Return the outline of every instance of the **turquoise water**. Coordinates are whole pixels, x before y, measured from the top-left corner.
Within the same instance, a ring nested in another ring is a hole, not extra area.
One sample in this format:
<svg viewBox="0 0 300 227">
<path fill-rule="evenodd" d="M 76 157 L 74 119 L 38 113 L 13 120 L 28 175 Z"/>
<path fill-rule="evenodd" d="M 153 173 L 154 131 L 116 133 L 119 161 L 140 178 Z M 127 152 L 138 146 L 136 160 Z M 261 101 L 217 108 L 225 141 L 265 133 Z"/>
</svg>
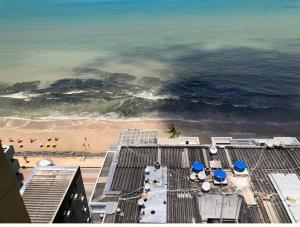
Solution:
<svg viewBox="0 0 300 227">
<path fill-rule="evenodd" d="M 133 74 L 137 76 L 154 76 L 158 73 L 164 77 L 169 65 L 153 58 L 150 62 L 143 62 L 144 70 L 139 69 L 140 62 L 125 62 L 126 60 L 117 58 L 124 52 L 133 52 L 138 48 L 164 48 L 174 45 L 193 45 L 194 47 L 215 49 L 231 46 L 245 46 L 295 51 L 295 47 L 291 47 L 286 43 L 295 42 L 300 36 L 300 3 L 296 0 L 250 0 L 246 1 L 232 0 L 132 0 L 0 0 L 0 81 L 10 82 L 34 80 L 53 80 L 66 77 L 72 77 L 72 70 L 77 67 L 92 64 L 98 59 L 106 60 L 106 64 L 97 67 L 112 72 L 123 72 Z"/>
<path fill-rule="evenodd" d="M 271 122 L 278 124 L 286 122 L 295 123 L 300 122 L 300 0 L 0 0 L 0 105 L 7 108 L 0 108 L 0 116 L 42 117 L 49 116 L 72 116 L 125 118 L 129 117 L 174 118 L 202 120 Z"/>
</svg>

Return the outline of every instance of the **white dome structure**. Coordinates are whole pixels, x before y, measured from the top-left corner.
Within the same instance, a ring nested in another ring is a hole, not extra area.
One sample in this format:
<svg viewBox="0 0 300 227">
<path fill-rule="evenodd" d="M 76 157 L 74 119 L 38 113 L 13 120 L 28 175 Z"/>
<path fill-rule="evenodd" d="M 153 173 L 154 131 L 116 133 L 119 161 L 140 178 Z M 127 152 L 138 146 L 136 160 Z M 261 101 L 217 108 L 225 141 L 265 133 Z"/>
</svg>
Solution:
<svg viewBox="0 0 300 227">
<path fill-rule="evenodd" d="M 190 174 L 190 179 L 191 181 L 195 181 L 196 179 L 196 172 L 195 174 L 194 172 Z"/>
<path fill-rule="evenodd" d="M 210 148 L 210 153 L 214 155 L 215 153 L 216 155 L 218 151 L 216 146 L 212 145 Z"/>
<path fill-rule="evenodd" d="M 48 158 L 47 158 L 40 160 L 37 164 L 37 166 L 43 166 L 41 167 L 48 166 L 53 166 L 54 164 L 52 160 Z"/>
<path fill-rule="evenodd" d="M 205 192 L 209 192 L 210 190 L 210 186 L 211 188 L 209 181 L 208 183 L 207 181 L 203 183 L 202 186 L 202 191 Z"/>
<path fill-rule="evenodd" d="M 198 173 L 198 179 L 201 181 L 203 181 L 207 178 L 206 177 L 205 171 L 200 171 L 202 172 Z"/>
</svg>

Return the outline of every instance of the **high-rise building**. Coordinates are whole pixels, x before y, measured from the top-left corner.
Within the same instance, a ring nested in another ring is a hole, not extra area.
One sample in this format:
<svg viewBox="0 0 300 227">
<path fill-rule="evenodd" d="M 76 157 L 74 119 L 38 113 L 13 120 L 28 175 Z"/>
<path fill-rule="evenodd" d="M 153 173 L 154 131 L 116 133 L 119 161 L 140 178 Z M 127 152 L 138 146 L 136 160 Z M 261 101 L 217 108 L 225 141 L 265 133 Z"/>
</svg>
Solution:
<svg viewBox="0 0 300 227">
<path fill-rule="evenodd" d="M 22 187 L 24 178 L 23 175 L 20 170 L 20 165 L 18 159 L 16 159 L 14 158 L 15 150 L 13 146 L 11 145 L 7 146 L 3 145 L 3 150 L 6 157 L 7 158 L 11 168 L 12 172 L 16 179 L 16 184 L 19 190 Z"/>
<path fill-rule="evenodd" d="M 6 156 L 10 154 L 8 153 L 4 154 L 3 149 L 1 143 L 0 144 L 0 201 L 0 223 L 29 223 L 30 219 L 19 191 L 16 181 L 15 172 L 12 172 L 11 164 Z"/>
<path fill-rule="evenodd" d="M 90 214 L 87 200 L 82 178 L 80 168 L 78 167 L 54 166 L 39 166 L 34 168 L 26 181 L 20 191 L 31 219 L 32 223 L 90 223 Z"/>
</svg>

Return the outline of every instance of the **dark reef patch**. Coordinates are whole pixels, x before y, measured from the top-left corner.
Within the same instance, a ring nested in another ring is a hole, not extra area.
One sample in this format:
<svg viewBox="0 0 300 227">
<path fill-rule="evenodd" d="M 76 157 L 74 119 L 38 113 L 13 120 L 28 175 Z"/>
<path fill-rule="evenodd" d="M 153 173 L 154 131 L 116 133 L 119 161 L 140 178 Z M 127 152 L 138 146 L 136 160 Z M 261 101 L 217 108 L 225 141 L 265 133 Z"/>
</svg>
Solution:
<svg viewBox="0 0 300 227">
<path fill-rule="evenodd" d="M 248 122 L 255 121 L 262 122 L 266 121 L 275 123 L 300 122 L 300 54 L 283 51 L 248 48 L 222 48 L 213 50 L 196 48 L 192 45 L 173 45 L 163 48 L 137 48 L 135 51 L 120 53 L 118 61 L 123 62 L 139 62 L 139 60 L 146 60 L 159 61 L 168 64 L 169 68 L 165 77 L 144 77 L 140 78 L 126 73 L 113 73 L 101 70 L 101 64 L 90 64 L 86 67 L 78 67 L 73 70 L 74 78 L 54 81 L 51 85 L 45 88 L 39 88 L 39 81 L 22 83 L 11 85 L 0 85 L 0 95 L 22 92 L 37 94 L 30 97 L 26 100 L 1 97 L 0 102 L 6 106 L 6 110 L 1 112 L 2 116 L 8 113 L 21 114 L 23 110 L 52 115 L 50 111 L 57 111 L 63 114 L 91 112 L 101 115 L 113 112 L 125 117 L 153 116 L 157 117 L 201 120 L 208 119 L 223 121 L 244 121 Z M 94 79 L 83 79 L 86 74 L 94 74 Z"/>
</svg>

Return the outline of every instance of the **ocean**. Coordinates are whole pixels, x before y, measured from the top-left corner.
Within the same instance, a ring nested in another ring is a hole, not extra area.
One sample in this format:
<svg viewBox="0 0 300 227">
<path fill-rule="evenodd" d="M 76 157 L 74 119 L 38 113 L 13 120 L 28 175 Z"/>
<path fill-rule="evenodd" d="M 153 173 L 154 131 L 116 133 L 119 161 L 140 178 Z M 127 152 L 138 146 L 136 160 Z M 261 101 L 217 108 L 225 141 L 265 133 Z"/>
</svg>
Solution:
<svg viewBox="0 0 300 227">
<path fill-rule="evenodd" d="M 52 117 L 112 119 L 181 119 L 191 121 L 250 122 L 277 124 L 291 124 L 300 122 L 300 1 L 294 0 L 100 0 L 0 0 L 0 117 L 43 118 Z"/>
</svg>

